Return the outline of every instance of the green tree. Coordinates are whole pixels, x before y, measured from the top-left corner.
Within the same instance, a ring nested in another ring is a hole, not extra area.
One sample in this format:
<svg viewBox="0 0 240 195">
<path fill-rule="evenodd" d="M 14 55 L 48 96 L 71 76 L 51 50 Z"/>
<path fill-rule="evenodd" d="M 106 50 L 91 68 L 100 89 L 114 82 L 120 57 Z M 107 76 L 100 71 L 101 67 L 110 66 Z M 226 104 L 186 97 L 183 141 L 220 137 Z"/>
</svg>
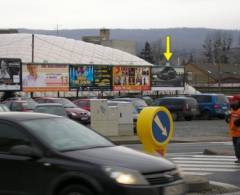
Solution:
<svg viewBox="0 0 240 195">
<path fill-rule="evenodd" d="M 150 63 L 154 64 L 153 54 L 151 46 L 148 41 L 147 43 L 146 41 L 145 46 L 141 53 L 141 58 L 142 58 Z"/>
</svg>

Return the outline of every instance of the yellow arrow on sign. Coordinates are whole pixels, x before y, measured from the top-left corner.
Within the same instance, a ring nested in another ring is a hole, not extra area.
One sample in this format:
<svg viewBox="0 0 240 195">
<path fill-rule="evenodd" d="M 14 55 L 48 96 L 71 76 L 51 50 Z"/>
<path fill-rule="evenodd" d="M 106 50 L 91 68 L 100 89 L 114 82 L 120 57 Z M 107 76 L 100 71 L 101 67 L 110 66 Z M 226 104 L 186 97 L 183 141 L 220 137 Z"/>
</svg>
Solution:
<svg viewBox="0 0 240 195">
<path fill-rule="evenodd" d="M 172 56 L 171 47 L 171 42 L 169 34 L 167 37 L 166 35 L 166 52 L 164 52 L 164 55 L 167 61 L 169 61 L 170 60 Z"/>
</svg>

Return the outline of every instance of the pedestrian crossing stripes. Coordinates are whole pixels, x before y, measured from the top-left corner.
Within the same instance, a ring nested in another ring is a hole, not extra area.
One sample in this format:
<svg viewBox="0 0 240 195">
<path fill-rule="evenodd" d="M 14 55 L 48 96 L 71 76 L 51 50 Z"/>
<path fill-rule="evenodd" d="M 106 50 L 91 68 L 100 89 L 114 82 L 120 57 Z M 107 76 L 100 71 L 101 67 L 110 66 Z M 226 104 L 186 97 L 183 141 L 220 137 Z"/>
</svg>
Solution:
<svg viewBox="0 0 240 195">
<path fill-rule="evenodd" d="M 240 171 L 240 165 L 233 162 L 236 160 L 235 156 L 231 156 L 211 155 L 202 155 L 198 153 L 196 154 L 190 153 L 192 154 L 184 153 L 169 153 L 167 156 L 168 159 L 174 162 L 185 175 L 209 175 L 220 172 L 233 172 Z"/>
</svg>

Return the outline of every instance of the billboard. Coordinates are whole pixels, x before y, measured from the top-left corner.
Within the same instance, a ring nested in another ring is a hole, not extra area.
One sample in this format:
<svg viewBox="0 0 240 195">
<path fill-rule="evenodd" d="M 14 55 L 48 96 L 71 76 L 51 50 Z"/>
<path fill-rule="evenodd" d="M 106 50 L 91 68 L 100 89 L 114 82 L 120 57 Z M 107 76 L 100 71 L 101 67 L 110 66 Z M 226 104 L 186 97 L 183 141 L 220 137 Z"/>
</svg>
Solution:
<svg viewBox="0 0 240 195">
<path fill-rule="evenodd" d="M 20 59 L 1 58 L 0 59 L 0 91 L 20 91 L 21 89 L 21 65 L 22 67 L 21 59 Z"/>
<path fill-rule="evenodd" d="M 88 91 L 103 90 L 111 90 L 112 70 L 113 69 L 109 66 L 105 65 L 71 65 L 69 66 L 70 78 L 70 88 L 75 89 L 77 89 L 81 91 Z"/>
<path fill-rule="evenodd" d="M 68 67 L 67 65 L 41 64 L 27 64 L 22 66 L 22 85 L 23 91 L 28 92 L 33 92 L 64 91 L 68 91 L 69 89 L 69 76 Z"/>
<path fill-rule="evenodd" d="M 183 88 L 184 86 L 184 67 L 180 66 L 176 67 L 177 66 L 154 66 L 156 67 L 152 67 L 152 69 L 151 73 L 152 77 L 151 82 L 152 90 L 160 90 L 166 88 L 172 89 Z"/>
<path fill-rule="evenodd" d="M 113 67 L 113 90 L 116 91 L 135 91 L 135 90 L 139 91 L 146 90 L 150 90 L 150 68 L 148 67 L 133 67 L 115 66 L 117 67 Z"/>
<path fill-rule="evenodd" d="M 111 90 L 112 88 L 112 67 L 110 66 L 106 66 L 100 65 L 102 66 L 98 65 L 100 66 L 94 66 L 94 80 L 95 88 L 98 89 L 107 90 Z"/>
</svg>

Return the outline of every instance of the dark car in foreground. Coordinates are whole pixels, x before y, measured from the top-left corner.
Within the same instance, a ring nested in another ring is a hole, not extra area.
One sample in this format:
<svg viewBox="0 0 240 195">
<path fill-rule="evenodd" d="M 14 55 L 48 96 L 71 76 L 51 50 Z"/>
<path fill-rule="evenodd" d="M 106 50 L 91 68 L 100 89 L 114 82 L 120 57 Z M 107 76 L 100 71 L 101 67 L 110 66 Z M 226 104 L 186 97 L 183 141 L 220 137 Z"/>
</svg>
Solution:
<svg viewBox="0 0 240 195">
<path fill-rule="evenodd" d="M 185 193 L 184 184 L 182 179 L 174 164 L 160 157 L 152 156 L 121 146 L 116 146 L 108 140 L 92 130 L 80 124 L 66 118 L 57 116 L 37 113 L 27 113 L 9 112 L 7 113 L 0 113 L 0 171 L 1 175 L 0 180 L 0 194 L 49 195 L 151 195 L 170 194 L 179 195 Z"/>
<path fill-rule="evenodd" d="M 203 119 L 207 119 L 209 120 L 212 118 L 216 117 L 224 119 L 228 112 L 230 107 L 229 102 L 227 98 L 224 94 L 196 94 L 191 96 L 196 99 L 199 105 L 200 115 Z"/>
<path fill-rule="evenodd" d="M 64 108 L 66 113 L 67 113 L 68 117 L 72 119 L 73 120 L 77 121 L 84 124 L 89 124 L 90 122 L 90 112 L 79 107 L 69 100 L 65 98 L 46 97 L 40 97 L 35 99 L 38 103 L 57 103 L 63 105 Z"/>
<path fill-rule="evenodd" d="M 173 119 L 174 120 L 178 120 L 183 118 L 188 121 L 192 120 L 195 117 L 199 114 L 199 110 L 197 101 L 193 98 L 189 97 L 163 97 L 165 98 L 160 98 L 155 100 L 155 106 L 163 106 L 167 108 L 171 112 Z"/>
</svg>

